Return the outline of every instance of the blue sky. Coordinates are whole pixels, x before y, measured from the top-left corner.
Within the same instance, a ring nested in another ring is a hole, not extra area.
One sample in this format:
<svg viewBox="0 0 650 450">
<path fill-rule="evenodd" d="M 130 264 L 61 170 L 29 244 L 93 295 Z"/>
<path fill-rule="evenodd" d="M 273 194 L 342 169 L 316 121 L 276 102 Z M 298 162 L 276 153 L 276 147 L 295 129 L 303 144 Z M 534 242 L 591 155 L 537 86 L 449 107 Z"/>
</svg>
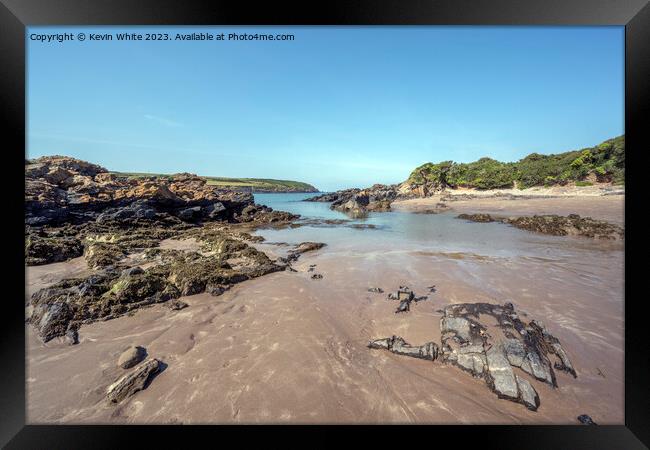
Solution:
<svg viewBox="0 0 650 450">
<path fill-rule="evenodd" d="M 417 164 L 451 159 L 465 163 L 486 156 L 512 162 L 532 152 L 551 153 L 586 147 L 624 133 L 624 27 L 228 27 L 153 28 L 149 27 L 31 27 L 27 35 L 28 57 L 28 158 L 61 153 L 104 165 L 110 170 L 170 173 L 188 171 L 202 175 L 291 179 L 309 182 L 323 190 L 403 181 Z M 123 41 L 44 43 L 29 40 L 30 33 L 129 32 L 203 32 L 293 33 L 295 41 L 127 42 Z"/>
</svg>

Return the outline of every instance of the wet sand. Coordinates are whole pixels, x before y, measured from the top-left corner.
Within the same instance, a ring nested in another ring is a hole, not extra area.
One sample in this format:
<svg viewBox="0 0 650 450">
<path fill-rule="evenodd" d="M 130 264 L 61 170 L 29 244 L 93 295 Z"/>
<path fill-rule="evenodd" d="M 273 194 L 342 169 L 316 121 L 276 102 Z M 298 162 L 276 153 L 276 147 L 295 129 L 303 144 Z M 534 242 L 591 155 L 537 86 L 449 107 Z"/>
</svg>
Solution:
<svg viewBox="0 0 650 450">
<path fill-rule="evenodd" d="M 281 272 L 243 283 L 218 298 L 205 294 L 183 298 L 190 306 L 178 312 L 157 304 L 133 315 L 81 327 L 79 344 L 71 347 L 54 341 L 43 345 L 27 326 L 27 414 L 29 423 L 488 423 L 575 423 L 576 416 L 586 413 L 600 423 L 623 423 L 623 329 L 622 274 L 614 261 L 604 261 L 597 274 L 567 264 L 548 261 L 519 260 L 407 253 L 353 255 L 322 252 L 304 255 L 295 267 L 299 273 Z M 497 398 L 478 380 L 456 368 L 365 348 L 369 339 L 399 334 L 412 344 L 439 340 L 439 310 L 449 303 L 481 301 L 494 302 L 509 299 L 531 318 L 541 318 L 562 342 L 578 371 L 578 379 L 558 373 L 558 390 L 535 382 L 542 404 L 537 412 L 530 412 L 521 405 Z M 104 391 L 123 371 L 115 366 L 119 353 L 131 344 L 144 345 L 151 357 L 160 358 L 168 367 L 145 389 L 116 407 L 105 404 Z M 414 304 L 409 314 L 394 314 L 396 303 L 386 300 L 386 294 L 367 293 L 369 286 L 392 290 L 407 280 L 417 294 L 426 294 L 426 287 L 435 284 L 438 290 L 428 300 Z M 316 272 L 324 275 L 323 280 L 311 280 L 308 265 L 317 263 Z"/>
<path fill-rule="evenodd" d="M 513 199 L 493 197 L 477 198 L 469 200 L 461 200 L 445 201 L 439 195 L 430 197 L 393 202 L 391 206 L 395 211 L 414 212 L 429 210 L 435 207 L 441 201 L 458 214 L 463 213 L 483 213 L 499 215 L 511 215 L 515 216 L 553 214 L 561 215 L 578 214 L 582 216 L 610 222 L 619 225 L 623 225 L 624 219 L 624 195 L 578 195 L 574 196 L 566 195 L 555 198 L 533 198 Z"/>
<path fill-rule="evenodd" d="M 361 423 L 576 424 L 576 416 L 587 413 L 599 424 L 624 423 L 623 329 L 623 251 L 609 243 L 594 244 L 579 238 L 556 238 L 548 243 L 561 249 L 549 255 L 541 243 L 538 253 L 509 257 L 472 252 L 401 249 L 372 244 L 375 234 L 366 234 L 368 242 L 362 244 L 330 245 L 316 252 L 304 254 L 294 266 L 298 273 L 280 272 L 242 283 L 217 298 L 204 294 L 182 298 L 190 307 L 175 312 L 160 304 L 117 319 L 81 326 L 78 345 L 68 346 L 59 342 L 41 343 L 31 327 L 26 326 L 27 370 L 27 422 L 35 423 Z M 519 312 L 543 321 L 566 349 L 578 373 L 578 379 L 559 372 L 557 390 L 535 381 L 542 404 L 535 413 L 518 404 L 497 398 L 481 381 L 454 367 L 365 348 L 369 340 L 397 334 L 416 345 L 429 341 L 439 342 L 439 310 L 452 303 L 477 301 L 500 303 L 511 300 Z M 115 365 L 120 352 L 132 344 L 145 346 L 149 355 L 168 365 L 147 388 L 115 407 L 105 404 L 105 388 L 124 372 Z M 385 296 L 403 283 L 409 285 L 418 295 L 430 295 L 428 300 L 413 304 L 409 314 L 393 314 L 397 305 Z M 66 273 L 61 267 L 80 265 L 72 260 L 45 276 L 49 266 L 27 269 L 30 292 Z M 278 245 L 257 244 L 271 253 L 280 254 L 287 249 Z M 313 263 L 324 279 L 312 280 L 308 268 Z M 385 294 L 368 293 L 369 287 L 382 287 Z M 471 224 L 478 227 L 501 227 L 501 224 Z M 426 287 L 435 284 L 438 292 L 428 294 Z M 373 229 L 356 233 L 377 233 Z"/>
</svg>

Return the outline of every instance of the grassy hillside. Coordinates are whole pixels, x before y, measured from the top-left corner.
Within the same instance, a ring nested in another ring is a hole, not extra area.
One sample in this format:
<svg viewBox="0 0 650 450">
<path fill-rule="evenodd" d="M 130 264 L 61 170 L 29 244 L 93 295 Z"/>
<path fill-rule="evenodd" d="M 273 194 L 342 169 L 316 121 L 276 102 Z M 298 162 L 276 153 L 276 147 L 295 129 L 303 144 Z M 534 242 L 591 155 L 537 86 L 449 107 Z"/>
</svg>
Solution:
<svg viewBox="0 0 650 450">
<path fill-rule="evenodd" d="M 241 190 L 257 192 L 319 192 L 314 186 L 306 183 L 288 180 L 263 179 L 251 178 L 237 178 L 215 177 L 201 177 L 206 179 L 208 184 L 218 186 L 227 189 Z M 116 175 L 130 177 L 170 177 L 172 175 L 151 173 L 123 172 L 114 172 Z"/>
<path fill-rule="evenodd" d="M 516 162 L 502 162 L 486 157 L 470 163 L 456 163 L 452 161 L 446 161 L 435 164 L 427 163 L 417 168 L 411 173 L 407 182 L 414 185 L 430 184 L 441 187 L 463 187 L 483 189 L 510 188 L 516 186 L 523 188 L 538 186 L 562 185 L 573 182 L 577 185 L 589 185 L 591 180 L 620 184 L 624 184 L 625 150 L 625 140 L 623 135 L 606 141 L 594 147 L 557 154 L 545 155 L 533 153 Z"/>
</svg>

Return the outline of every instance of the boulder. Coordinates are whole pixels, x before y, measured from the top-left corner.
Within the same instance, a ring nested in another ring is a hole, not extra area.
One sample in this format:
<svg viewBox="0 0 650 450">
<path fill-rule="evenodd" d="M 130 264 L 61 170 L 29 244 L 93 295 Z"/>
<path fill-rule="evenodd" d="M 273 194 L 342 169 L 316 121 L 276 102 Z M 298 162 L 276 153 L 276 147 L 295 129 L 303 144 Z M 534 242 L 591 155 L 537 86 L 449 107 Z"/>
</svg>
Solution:
<svg viewBox="0 0 650 450">
<path fill-rule="evenodd" d="M 123 369 L 128 369 L 136 365 L 142 361 L 146 356 L 146 351 L 143 347 L 137 346 L 131 346 L 122 353 L 118 358 L 117 365 Z"/>
<path fill-rule="evenodd" d="M 73 312 L 67 303 L 63 301 L 59 301 L 49 304 L 42 304 L 35 307 L 29 320 L 37 327 L 39 335 L 44 343 L 52 339 L 59 336 L 63 336 L 67 333 L 69 324 L 73 317 Z"/>
</svg>

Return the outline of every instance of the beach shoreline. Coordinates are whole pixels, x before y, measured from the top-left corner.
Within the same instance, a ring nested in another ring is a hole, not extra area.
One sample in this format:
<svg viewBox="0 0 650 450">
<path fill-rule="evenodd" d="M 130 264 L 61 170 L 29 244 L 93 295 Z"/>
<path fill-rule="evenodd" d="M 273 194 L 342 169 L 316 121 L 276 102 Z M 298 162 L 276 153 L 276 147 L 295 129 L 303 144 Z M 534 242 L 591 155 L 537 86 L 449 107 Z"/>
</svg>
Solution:
<svg viewBox="0 0 650 450">
<path fill-rule="evenodd" d="M 587 187 L 570 187 L 532 188 L 524 190 L 509 189 L 489 190 L 462 189 L 448 190 L 434 196 L 393 201 L 390 209 L 402 212 L 412 212 L 419 213 L 439 209 L 442 202 L 450 211 L 469 214 L 480 213 L 513 216 L 538 215 L 547 215 L 552 214 L 564 216 L 575 214 L 620 225 L 624 225 L 625 188 L 606 185 Z"/>
<path fill-rule="evenodd" d="M 235 285 L 217 298 L 205 293 L 179 298 L 190 306 L 177 312 L 159 304 L 143 308 L 132 314 L 82 326 L 78 345 L 69 346 L 54 340 L 44 345 L 32 326 L 26 326 L 27 364 L 27 423 L 372 423 L 573 424 L 579 414 L 588 414 L 599 424 L 620 424 L 624 421 L 622 244 L 594 241 L 586 238 L 541 236 L 556 245 L 587 246 L 602 255 L 597 261 L 521 255 L 509 257 L 472 252 L 427 251 L 369 246 L 331 245 L 303 256 L 287 271 L 269 274 Z M 559 373 L 557 388 L 536 384 L 542 403 L 536 413 L 521 405 L 500 399 L 487 389 L 484 382 L 452 366 L 367 349 L 367 341 L 396 334 L 416 345 L 440 339 L 440 311 L 448 304 L 479 301 L 496 304 L 510 301 L 529 318 L 541 319 L 562 342 L 578 370 L 578 379 Z M 510 200 L 487 198 L 447 202 L 457 212 L 479 208 L 510 213 L 600 213 L 603 218 L 622 214 L 623 195 L 577 197 Z M 107 386 L 121 373 L 114 363 L 128 344 L 146 346 L 147 352 L 168 365 L 147 388 L 117 406 L 107 405 L 104 398 Z M 85 270 L 81 258 L 57 264 L 57 271 L 48 271 L 48 265 L 27 268 L 29 292 Z M 394 314 L 396 304 L 386 299 L 386 294 L 404 284 L 426 296 L 428 286 L 435 284 L 437 291 L 406 314 Z M 252 244 L 275 259 L 292 247 L 268 242 Z M 404 212 L 430 207 L 438 198 L 410 200 Z M 188 250 L 196 248 L 196 242 L 164 242 L 162 246 Z M 367 292 L 371 287 L 382 287 L 384 294 Z M 478 227 L 504 227 L 500 224 L 474 224 Z M 325 278 L 311 280 L 314 269 Z M 514 230 L 528 237 L 536 234 Z M 261 229 L 255 235 L 272 233 Z"/>
</svg>

